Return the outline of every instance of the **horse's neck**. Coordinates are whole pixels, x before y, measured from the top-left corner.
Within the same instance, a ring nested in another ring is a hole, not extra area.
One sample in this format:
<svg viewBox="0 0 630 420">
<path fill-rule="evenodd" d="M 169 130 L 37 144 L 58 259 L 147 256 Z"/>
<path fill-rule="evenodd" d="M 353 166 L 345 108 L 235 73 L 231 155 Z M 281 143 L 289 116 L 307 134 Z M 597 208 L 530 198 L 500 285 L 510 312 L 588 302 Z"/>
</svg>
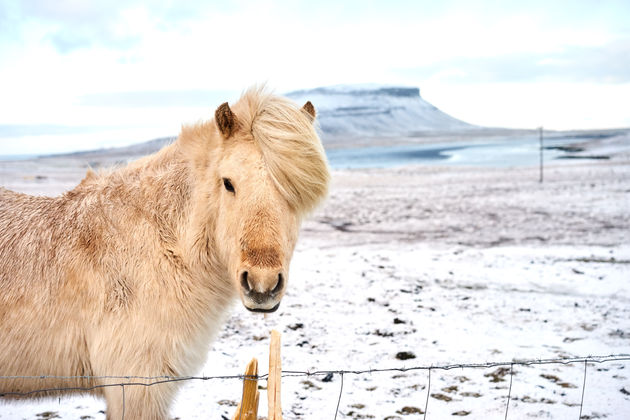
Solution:
<svg viewBox="0 0 630 420">
<path fill-rule="evenodd" d="M 132 193 L 135 207 L 142 208 L 145 214 L 161 223 L 161 234 L 166 233 L 184 249 L 189 250 L 193 259 L 213 258 L 214 248 L 214 217 L 215 213 L 211 182 L 205 181 L 215 162 L 211 159 L 203 163 L 203 168 L 196 162 L 190 162 L 182 157 L 182 153 L 191 152 L 187 149 L 181 150 L 181 144 L 175 143 L 154 155 L 140 160 L 123 169 L 118 176 Z"/>
<path fill-rule="evenodd" d="M 159 229 L 179 229 L 189 210 L 190 204 L 191 179 L 189 165 L 181 157 L 177 145 L 170 145 L 153 155 L 141 159 L 127 166 L 111 172 L 96 182 L 96 187 L 93 192 L 100 200 L 105 199 L 109 203 L 107 211 L 117 218 L 126 217 L 132 212 L 134 217 L 142 217 L 148 219 Z"/>
</svg>

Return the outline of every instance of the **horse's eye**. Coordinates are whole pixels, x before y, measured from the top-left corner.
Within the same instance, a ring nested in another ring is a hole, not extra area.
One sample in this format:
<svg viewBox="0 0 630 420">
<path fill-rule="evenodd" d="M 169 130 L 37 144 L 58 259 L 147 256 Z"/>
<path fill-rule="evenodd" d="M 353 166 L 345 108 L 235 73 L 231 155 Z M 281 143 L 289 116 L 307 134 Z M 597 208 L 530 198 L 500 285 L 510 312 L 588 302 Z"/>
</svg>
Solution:
<svg viewBox="0 0 630 420">
<path fill-rule="evenodd" d="M 235 193 L 235 190 L 229 178 L 223 178 L 223 183 L 226 190 L 232 193 Z"/>
</svg>

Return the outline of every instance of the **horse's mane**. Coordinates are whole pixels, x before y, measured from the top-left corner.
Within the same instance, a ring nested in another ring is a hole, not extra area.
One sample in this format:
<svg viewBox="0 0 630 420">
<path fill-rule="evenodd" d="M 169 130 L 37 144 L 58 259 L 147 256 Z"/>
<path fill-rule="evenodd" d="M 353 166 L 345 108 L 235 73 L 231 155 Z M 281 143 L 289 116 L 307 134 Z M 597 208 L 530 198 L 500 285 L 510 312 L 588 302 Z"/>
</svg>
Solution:
<svg viewBox="0 0 630 420">
<path fill-rule="evenodd" d="M 288 99 L 271 94 L 263 87 L 254 87 L 245 91 L 234 107 L 241 128 L 250 132 L 259 146 L 270 174 L 277 188 L 292 207 L 302 214 L 313 209 L 326 195 L 330 176 L 324 150 L 310 116 Z"/>
<path fill-rule="evenodd" d="M 233 106 L 240 130 L 250 133 L 260 150 L 265 164 L 276 187 L 294 210 L 301 215 L 308 213 L 326 196 L 330 177 L 326 156 L 311 116 L 290 100 L 270 93 L 264 86 L 255 86 L 245 91 Z M 110 184 L 113 179 L 117 179 L 122 184 L 128 184 L 132 174 L 152 170 L 156 176 L 169 170 L 167 165 L 173 162 L 172 151 L 175 144 L 166 147 L 157 153 L 140 159 L 123 168 L 114 168 L 99 171 L 98 176 L 89 171 L 81 185 L 101 182 L 104 186 Z M 207 156 L 208 144 L 216 144 L 217 139 L 213 137 L 214 120 L 189 126 L 182 126 L 181 143 L 193 148 L 195 156 Z M 206 160 L 202 160 L 202 167 L 211 163 Z"/>
</svg>

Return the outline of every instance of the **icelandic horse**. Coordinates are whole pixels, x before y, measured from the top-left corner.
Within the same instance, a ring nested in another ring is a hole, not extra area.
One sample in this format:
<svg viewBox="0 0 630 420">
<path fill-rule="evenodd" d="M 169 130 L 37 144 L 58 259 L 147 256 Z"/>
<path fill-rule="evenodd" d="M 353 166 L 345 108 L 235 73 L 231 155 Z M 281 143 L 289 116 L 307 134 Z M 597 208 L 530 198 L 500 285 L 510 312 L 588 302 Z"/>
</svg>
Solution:
<svg viewBox="0 0 630 420">
<path fill-rule="evenodd" d="M 130 419 L 166 419 L 177 388 L 177 381 L 151 386 L 116 386 L 104 376 L 177 377 L 193 375 L 206 360 L 210 342 L 236 297 L 252 312 L 275 312 L 287 288 L 289 267 L 302 219 L 326 196 L 330 176 L 324 150 L 314 127 L 315 109 L 309 101 L 301 109 L 287 99 L 272 94 L 261 88 L 250 88 L 230 107 L 226 102 L 217 108 L 214 119 L 183 127 L 177 140 L 156 153 L 119 168 L 97 173 L 90 171 L 77 187 L 57 197 L 30 196 L 0 188 L 0 377 L 0 399 L 56 396 L 64 390 L 89 388 L 107 401 L 107 419 L 120 419 L 123 413 Z"/>
</svg>

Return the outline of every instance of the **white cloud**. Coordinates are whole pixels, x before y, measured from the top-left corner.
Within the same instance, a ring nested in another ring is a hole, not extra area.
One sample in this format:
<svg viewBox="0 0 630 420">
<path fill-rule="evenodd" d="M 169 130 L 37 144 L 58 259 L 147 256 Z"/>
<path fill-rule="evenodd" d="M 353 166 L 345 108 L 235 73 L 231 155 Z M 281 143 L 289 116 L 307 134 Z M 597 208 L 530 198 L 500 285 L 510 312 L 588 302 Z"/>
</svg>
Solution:
<svg viewBox="0 0 630 420">
<path fill-rule="evenodd" d="M 6 3 L 0 10 L 0 23 L 12 22 L 0 37 L 4 45 L 0 53 L 0 123 L 41 123 L 75 125 L 98 124 L 144 124 L 156 118 L 173 126 L 189 111 L 193 120 L 207 111 L 196 102 L 193 106 L 136 107 L 135 111 L 115 105 L 86 106 L 85 98 L 128 98 L 164 94 L 164 103 L 185 91 L 239 91 L 254 83 L 266 81 L 279 91 L 343 83 L 401 83 L 419 86 L 435 103 L 456 116 L 478 124 L 526 126 L 543 118 L 524 111 L 535 108 L 540 94 L 553 91 L 554 112 L 545 112 L 545 124 L 565 126 L 574 118 L 576 126 L 592 120 L 592 125 L 620 124 L 627 120 L 618 109 L 624 102 L 628 53 L 614 61 L 619 49 L 605 49 L 619 40 L 630 37 L 628 26 L 621 17 L 628 8 L 624 4 L 576 2 L 561 5 L 533 1 L 524 6 L 504 6 L 491 2 L 374 2 L 297 2 L 279 1 L 222 3 L 206 2 L 154 2 L 117 0 L 105 4 L 96 2 L 32 0 Z M 578 110 L 573 99 L 575 89 L 589 96 Z M 621 85 L 617 91 L 604 85 L 614 80 Z M 563 76 L 551 83 L 544 73 Z M 473 101 L 463 95 L 482 94 Z"/>
<path fill-rule="evenodd" d="M 630 83 L 604 85 L 588 83 L 483 83 L 466 85 L 437 83 L 428 85 L 421 93 L 424 98 L 452 116 L 474 124 L 520 128 L 534 128 L 541 126 L 552 129 L 582 129 L 630 127 L 630 115 L 627 110 L 630 109 Z"/>
</svg>

